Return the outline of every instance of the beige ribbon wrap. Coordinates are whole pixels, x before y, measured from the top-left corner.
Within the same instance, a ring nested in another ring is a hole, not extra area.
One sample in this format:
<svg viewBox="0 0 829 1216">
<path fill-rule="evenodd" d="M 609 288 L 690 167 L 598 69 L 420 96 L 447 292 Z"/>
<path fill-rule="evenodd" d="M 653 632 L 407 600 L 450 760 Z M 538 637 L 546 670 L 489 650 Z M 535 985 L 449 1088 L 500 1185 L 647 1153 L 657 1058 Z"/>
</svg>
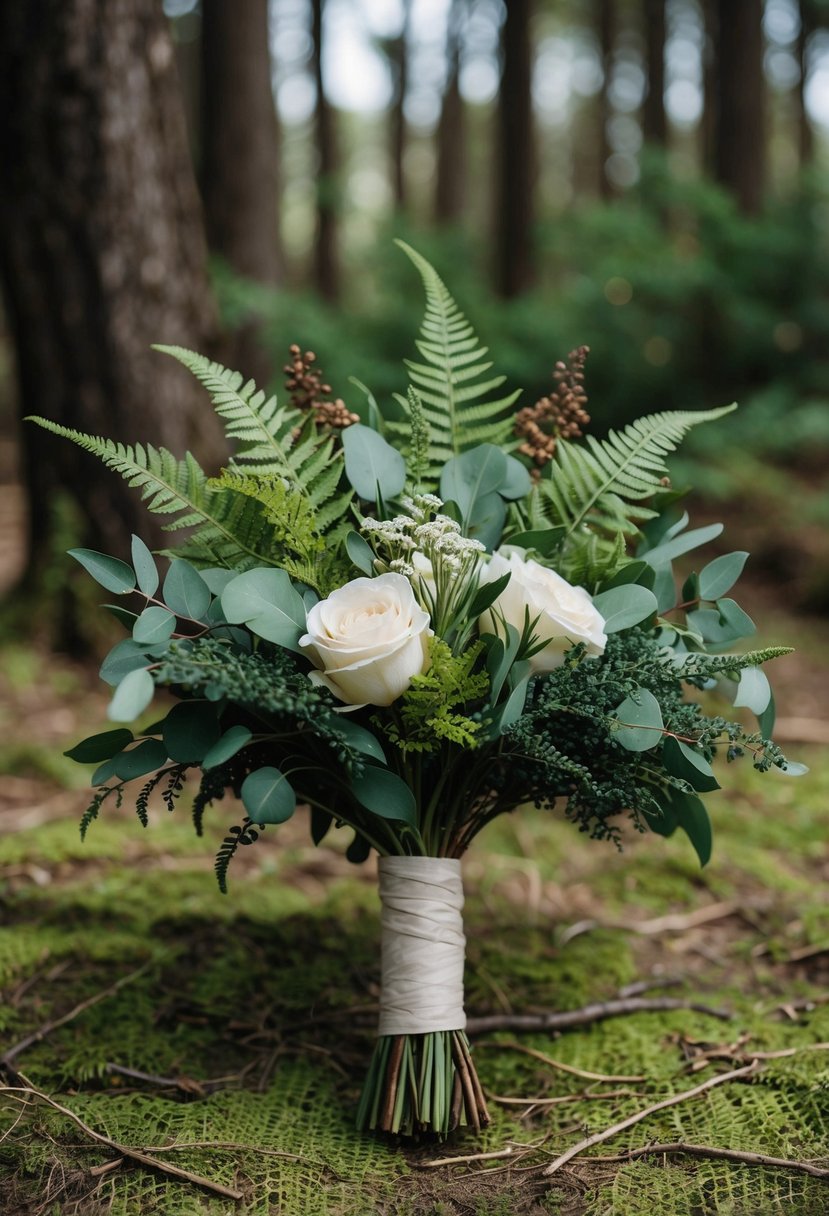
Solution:
<svg viewBox="0 0 829 1216">
<path fill-rule="evenodd" d="M 465 940 L 462 917 L 463 897 L 460 862 L 455 859 L 393 856 L 379 859 L 379 886 L 382 909 L 382 978 L 378 1035 L 400 1035 L 464 1029 L 466 1021 L 463 1005 L 463 985 Z"/>
</svg>

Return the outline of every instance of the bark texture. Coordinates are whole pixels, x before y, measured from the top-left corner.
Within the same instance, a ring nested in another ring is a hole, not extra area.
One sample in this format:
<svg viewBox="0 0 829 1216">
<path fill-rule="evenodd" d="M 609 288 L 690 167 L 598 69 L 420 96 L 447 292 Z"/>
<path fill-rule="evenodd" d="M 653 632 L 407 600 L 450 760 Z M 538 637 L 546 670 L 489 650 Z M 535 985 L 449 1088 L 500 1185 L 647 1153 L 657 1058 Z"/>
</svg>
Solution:
<svg viewBox="0 0 829 1216">
<path fill-rule="evenodd" d="M 390 121 L 390 154 L 393 198 L 395 207 L 399 212 L 405 209 L 407 198 L 405 174 L 406 124 L 404 105 L 408 86 L 409 62 L 409 32 L 411 0 L 403 0 L 403 22 L 399 35 L 388 42 L 388 57 L 392 73 L 393 93 L 389 115 Z"/>
<path fill-rule="evenodd" d="M 272 89 L 267 0 L 239 0 L 233 5 L 224 0 L 202 0 L 203 87 L 202 92 L 202 188 L 209 246 L 237 275 L 271 287 L 280 282 L 279 203 L 279 131 Z M 254 316 L 233 335 L 226 361 L 264 387 L 273 372 L 271 361 L 259 338 L 260 321 Z"/>
<path fill-rule="evenodd" d="M 338 153 L 333 110 L 325 94 L 323 71 L 323 24 L 324 0 L 312 0 L 313 63 L 317 94 L 314 123 L 317 158 L 317 207 L 314 249 L 314 277 L 317 290 L 324 299 L 334 303 L 340 295 L 337 215 L 339 200 L 338 171 Z"/>
<path fill-rule="evenodd" d="M 22 415 L 38 413 L 61 424 L 125 441 L 151 441 L 182 453 L 188 447 L 208 461 L 220 457 L 220 432 L 204 393 L 177 363 L 150 350 L 153 341 L 206 349 L 214 335 L 214 309 L 207 279 L 200 205 L 191 168 L 171 42 L 159 0 L 19 0 L 0 6 L 0 154 L 4 168 L 0 190 L 0 270 L 15 347 Z M 133 491 L 92 457 L 26 423 L 21 433 L 30 523 L 30 579 L 49 558 L 57 508 L 70 501 L 79 515 L 84 543 L 111 552 L 123 552 L 132 530 L 155 539 L 147 512 Z"/>
<path fill-rule="evenodd" d="M 438 223 L 447 224 L 459 223 L 464 207 L 465 155 L 465 112 L 459 85 L 461 37 L 460 28 L 462 17 L 461 0 L 453 0 L 448 23 L 446 48 L 447 76 L 437 133 L 437 170 L 435 204 L 435 217 Z"/>
<path fill-rule="evenodd" d="M 716 100 L 714 166 L 716 179 L 734 195 L 743 214 L 756 214 L 761 207 L 765 182 L 765 88 L 763 66 L 762 0 L 717 0 L 716 67 Z"/>
<path fill-rule="evenodd" d="M 518 296 L 532 284 L 534 277 L 533 242 L 536 153 L 531 88 L 532 62 L 531 26 L 533 0 L 511 0 L 506 12 L 502 35 L 503 68 L 498 101 L 498 121 L 499 131 L 496 234 L 496 284 L 499 294 L 505 298 Z"/>
<path fill-rule="evenodd" d="M 664 99 L 665 81 L 666 0 L 644 0 L 643 12 L 645 27 L 647 90 L 643 108 L 643 135 L 646 143 L 664 147 L 667 141 L 667 123 Z"/>
</svg>

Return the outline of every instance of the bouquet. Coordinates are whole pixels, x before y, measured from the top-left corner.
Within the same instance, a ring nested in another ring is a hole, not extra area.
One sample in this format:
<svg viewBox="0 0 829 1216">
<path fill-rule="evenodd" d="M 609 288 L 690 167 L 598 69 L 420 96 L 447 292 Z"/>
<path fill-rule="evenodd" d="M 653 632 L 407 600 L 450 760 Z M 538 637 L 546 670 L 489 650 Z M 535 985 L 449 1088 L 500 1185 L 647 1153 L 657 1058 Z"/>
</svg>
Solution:
<svg viewBox="0 0 829 1216">
<path fill-rule="evenodd" d="M 97 455 L 131 484 L 180 537 L 161 581 L 157 559 L 137 536 L 130 563 L 83 548 L 70 552 L 120 602 L 109 608 L 130 632 L 104 659 L 100 675 L 114 690 L 108 712 L 114 728 L 81 741 L 67 755 L 97 765 L 81 831 L 136 781 L 135 809 L 143 824 L 154 792 L 172 810 L 191 771 L 197 775 L 191 814 L 200 835 L 207 810 L 230 794 L 245 810 L 219 846 L 214 869 L 223 892 L 233 855 L 307 805 L 315 844 L 336 824 L 354 832 L 346 856 L 355 863 L 377 853 L 382 911 L 382 988 L 378 1036 L 356 1120 L 362 1129 L 414 1135 L 487 1124 L 487 1107 L 464 1030 L 461 856 L 487 822 L 530 803 L 550 814 L 559 803 L 578 830 L 619 843 L 621 820 L 642 832 L 686 832 L 703 865 L 710 855 L 711 827 L 701 796 L 719 788 L 712 761 L 749 755 L 756 769 L 796 772 L 770 739 L 773 700 L 761 665 L 786 649 L 729 652 L 755 625 L 729 594 L 748 554 L 717 555 L 677 586 L 671 564 L 720 534 L 721 524 L 689 530 L 663 460 L 688 430 L 732 410 L 658 413 L 601 438 L 586 435 L 585 347 L 556 365 L 552 392 L 533 405 L 517 408 L 518 391 L 503 395 L 484 348 L 433 268 L 417 252 L 400 244 L 422 277 L 427 305 L 405 390 L 385 412 L 358 380 L 359 405 L 333 399 L 312 354 L 291 346 L 286 403 L 278 404 L 237 373 L 179 347 L 158 347 L 185 365 L 205 386 L 236 450 L 226 470 L 209 477 L 195 461 L 148 445 L 131 447 L 34 420 Z M 708 712 L 697 693 L 718 684 L 757 716 L 757 731 Z M 163 719 L 142 724 L 157 688 L 177 698 Z"/>
</svg>

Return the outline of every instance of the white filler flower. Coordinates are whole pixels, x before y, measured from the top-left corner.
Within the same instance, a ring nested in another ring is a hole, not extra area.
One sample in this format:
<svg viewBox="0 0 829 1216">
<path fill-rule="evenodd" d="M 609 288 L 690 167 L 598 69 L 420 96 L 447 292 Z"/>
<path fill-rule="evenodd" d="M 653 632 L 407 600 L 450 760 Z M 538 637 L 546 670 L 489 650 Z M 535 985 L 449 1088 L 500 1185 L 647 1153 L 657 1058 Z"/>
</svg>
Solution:
<svg viewBox="0 0 829 1216">
<path fill-rule="evenodd" d="M 538 639 L 548 644 L 529 659 L 533 672 L 549 671 L 560 665 L 567 647 L 576 643 L 586 643 L 588 656 L 598 656 L 604 652 L 607 640 L 604 630 L 605 621 L 593 604 L 590 596 L 585 589 L 572 585 L 551 569 L 523 556 L 523 550 L 516 547 L 506 546 L 493 554 L 485 569 L 484 577 L 489 583 L 509 572 L 511 579 L 492 606 L 521 633 L 524 627 L 527 610 L 531 620 L 538 618 L 533 630 Z M 490 609 L 479 618 L 481 632 L 497 632 L 496 619 Z"/>
<path fill-rule="evenodd" d="M 312 681 L 326 685 L 338 699 L 352 706 L 367 704 L 387 707 L 408 688 L 413 676 L 425 671 L 428 661 L 428 639 L 432 634 L 429 615 L 417 604 L 409 580 L 400 573 L 389 573 L 373 578 L 356 578 L 317 604 L 308 612 L 306 633 L 298 643 L 319 670 L 311 674 Z"/>
</svg>

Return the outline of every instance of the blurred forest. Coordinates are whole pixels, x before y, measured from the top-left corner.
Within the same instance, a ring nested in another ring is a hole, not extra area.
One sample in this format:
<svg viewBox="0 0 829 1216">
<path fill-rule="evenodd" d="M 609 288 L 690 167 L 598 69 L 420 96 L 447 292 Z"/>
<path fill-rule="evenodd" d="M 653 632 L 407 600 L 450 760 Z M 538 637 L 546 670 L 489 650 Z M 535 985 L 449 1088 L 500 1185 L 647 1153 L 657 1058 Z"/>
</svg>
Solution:
<svg viewBox="0 0 829 1216">
<path fill-rule="evenodd" d="M 139 500 L 93 459 L 19 419 L 34 413 L 118 440 L 192 449 L 218 467 L 224 456 L 202 391 L 149 347 L 159 341 L 198 348 L 280 391 L 289 344 L 314 349 L 335 392 L 353 407 L 363 399 L 354 376 L 385 403 L 402 385 L 400 360 L 410 354 L 422 306 L 410 269 L 391 242 L 402 235 L 433 261 L 527 404 L 548 392 L 553 363 L 582 342 L 591 346 L 587 385 L 597 431 L 649 411 L 742 403 L 733 421 L 700 438 L 677 468 L 760 526 L 760 559 L 774 578 L 792 581 L 801 608 L 826 608 L 829 579 L 820 573 L 829 510 L 822 490 L 829 436 L 829 3 L 823 0 L 269 0 L 9 0 L 0 13 L 1 100 L 0 269 L 5 310 L 0 343 L 2 585 L 47 594 L 68 577 L 57 556 L 72 542 L 119 553 L 132 530 L 156 541 Z M 79 640 L 76 623 L 62 621 L 63 641 Z"/>
</svg>

